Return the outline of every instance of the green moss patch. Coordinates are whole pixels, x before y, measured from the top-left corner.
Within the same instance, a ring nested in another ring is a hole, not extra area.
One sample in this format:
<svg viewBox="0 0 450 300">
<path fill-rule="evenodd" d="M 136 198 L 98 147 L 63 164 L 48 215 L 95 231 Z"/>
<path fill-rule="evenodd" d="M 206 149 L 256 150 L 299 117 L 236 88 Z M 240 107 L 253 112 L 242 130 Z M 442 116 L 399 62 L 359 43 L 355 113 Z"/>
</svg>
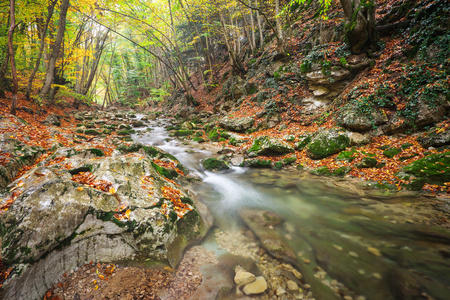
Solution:
<svg viewBox="0 0 450 300">
<path fill-rule="evenodd" d="M 208 158 L 204 160 L 203 159 L 202 164 L 205 170 L 211 171 L 214 170 L 224 170 L 229 169 L 229 167 L 227 163 L 225 161 L 216 159 L 214 158 Z"/>
</svg>

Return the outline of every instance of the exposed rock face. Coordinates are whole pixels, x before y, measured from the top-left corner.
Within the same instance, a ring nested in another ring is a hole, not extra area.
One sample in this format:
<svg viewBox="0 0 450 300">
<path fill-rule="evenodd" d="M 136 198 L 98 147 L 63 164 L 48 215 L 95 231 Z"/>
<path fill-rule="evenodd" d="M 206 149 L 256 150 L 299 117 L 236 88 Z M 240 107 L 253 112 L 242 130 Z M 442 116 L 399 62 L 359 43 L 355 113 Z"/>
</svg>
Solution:
<svg viewBox="0 0 450 300">
<path fill-rule="evenodd" d="M 341 112 L 341 120 L 340 122 L 343 127 L 351 130 L 361 132 L 368 131 L 372 129 L 376 126 L 386 123 L 389 119 L 384 115 L 376 108 L 373 109 L 370 114 L 365 113 L 361 113 L 351 107 L 345 107 Z"/>
<path fill-rule="evenodd" d="M 61 126 L 60 117 L 56 115 L 48 115 L 44 121 L 44 124 L 54 125 L 55 126 Z"/>
<path fill-rule="evenodd" d="M 329 129 L 318 132 L 307 146 L 306 149 L 306 153 L 310 158 L 315 159 L 320 159 L 325 158 L 334 154 L 338 153 L 343 150 L 350 145 L 350 140 L 346 131 L 334 129 Z"/>
<path fill-rule="evenodd" d="M 12 138 L 8 137 L 4 134 L 0 134 L 0 160 L 2 163 L 0 166 L 0 187 L 6 187 L 13 179 L 19 171 L 23 166 L 30 165 L 34 163 L 38 156 L 44 152 L 44 149 L 40 147 L 31 147 L 24 144 Z"/>
<path fill-rule="evenodd" d="M 425 148 L 427 148 L 431 146 L 434 147 L 438 147 L 448 145 L 450 145 L 450 130 L 448 130 L 444 132 L 436 133 L 436 131 L 430 132 L 427 136 L 418 138 L 417 141 Z"/>
<path fill-rule="evenodd" d="M 136 153 L 125 155 L 116 154 L 111 157 L 98 157 L 95 151 L 82 150 L 76 151 L 70 148 L 59 148 L 55 154 L 20 178 L 14 204 L 2 216 L 0 223 L 0 234 L 2 238 L 2 259 L 13 266 L 15 275 L 5 285 L 5 299 L 38 299 L 61 274 L 68 270 L 92 261 L 109 262 L 157 261 L 177 266 L 184 248 L 192 241 L 203 236 L 209 226 L 200 215 L 194 203 L 184 191 L 162 176 L 149 156 Z"/>
<path fill-rule="evenodd" d="M 251 157 L 255 157 L 261 155 L 277 155 L 295 152 L 294 148 L 289 144 L 281 140 L 267 136 L 261 136 L 254 139 L 252 146 L 248 150 L 248 155 Z"/>
<path fill-rule="evenodd" d="M 328 75 L 323 73 L 322 69 L 318 70 L 314 70 L 310 72 L 306 73 L 306 79 L 308 80 L 310 89 L 316 97 L 334 97 L 341 88 L 345 82 L 345 80 L 351 77 L 351 73 L 347 70 L 343 68 L 338 68 L 330 71 Z"/>
<path fill-rule="evenodd" d="M 249 129 L 253 126 L 254 122 L 253 118 L 249 117 L 239 118 L 232 119 L 227 117 L 223 117 L 219 122 L 219 126 L 227 130 L 235 132 L 244 132 Z"/>
</svg>

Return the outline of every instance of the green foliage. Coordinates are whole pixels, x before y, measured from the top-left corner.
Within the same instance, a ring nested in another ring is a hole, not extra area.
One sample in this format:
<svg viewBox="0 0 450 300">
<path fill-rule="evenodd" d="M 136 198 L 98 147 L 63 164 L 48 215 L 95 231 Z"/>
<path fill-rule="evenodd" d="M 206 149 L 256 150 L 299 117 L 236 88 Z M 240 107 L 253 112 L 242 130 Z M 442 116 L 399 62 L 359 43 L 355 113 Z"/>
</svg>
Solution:
<svg viewBox="0 0 450 300">
<path fill-rule="evenodd" d="M 402 152 L 402 149 L 396 148 L 391 148 L 387 149 L 383 151 L 383 155 L 389 158 L 392 158 L 398 154 Z"/>
<path fill-rule="evenodd" d="M 203 159 L 202 164 L 205 170 L 210 170 L 208 171 L 217 170 L 224 170 L 229 169 L 229 167 L 227 163 L 225 161 L 213 158 L 208 158 L 204 160 Z"/>
</svg>

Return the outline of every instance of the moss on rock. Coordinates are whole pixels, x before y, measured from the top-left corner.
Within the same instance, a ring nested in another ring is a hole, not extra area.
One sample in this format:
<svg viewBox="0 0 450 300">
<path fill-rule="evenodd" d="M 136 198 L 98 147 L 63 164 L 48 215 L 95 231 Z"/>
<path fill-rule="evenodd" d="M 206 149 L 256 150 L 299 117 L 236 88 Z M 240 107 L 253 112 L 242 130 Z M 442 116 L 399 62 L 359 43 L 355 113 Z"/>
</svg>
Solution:
<svg viewBox="0 0 450 300">
<path fill-rule="evenodd" d="M 314 159 L 320 159 L 325 158 L 334 154 L 338 153 L 346 148 L 350 145 L 350 139 L 345 133 L 340 131 L 336 129 L 329 129 L 318 133 L 311 141 L 306 148 L 306 153 L 309 158 Z"/>
<path fill-rule="evenodd" d="M 224 170 L 229 169 L 229 166 L 225 161 L 213 158 L 208 158 L 204 160 L 203 159 L 202 164 L 205 170 L 211 171 L 214 170 Z"/>
</svg>

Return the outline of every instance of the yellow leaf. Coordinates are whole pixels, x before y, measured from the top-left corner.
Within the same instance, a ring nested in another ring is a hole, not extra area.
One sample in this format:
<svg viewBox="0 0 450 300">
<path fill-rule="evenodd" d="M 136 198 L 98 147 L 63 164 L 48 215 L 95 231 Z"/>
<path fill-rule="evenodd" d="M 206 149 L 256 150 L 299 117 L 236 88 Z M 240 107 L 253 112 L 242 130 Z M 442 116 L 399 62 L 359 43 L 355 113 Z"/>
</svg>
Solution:
<svg viewBox="0 0 450 300">
<path fill-rule="evenodd" d="M 109 190 L 109 191 L 111 194 L 115 194 L 116 192 L 114 187 L 111 187 Z"/>
<path fill-rule="evenodd" d="M 83 191 L 85 189 L 82 187 L 78 187 L 77 190 L 79 191 Z"/>
<path fill-rule="evenodd" d="M 96 284 L 97 282 L 97 280 L 95 280 L 94 279 L 93 284 Z"/>
<path fill-rule="evenodd" d="M 131 218 L 130 217 L 130 209 L 128 209 L 125 213 L 127 219 Z"/>
<path fill-rule="evenodd" d="M 97 290 L 98 289 L 98 285 L 96 285 L 94 290 Z"/>
<path fill-rule="evenodd" d="M 22 181 L 19 181 L 17 185 L 19 186 L 17 187 L 22 187 L 24 184 L 25 183 L 21 180 Z"/>
</svg>

